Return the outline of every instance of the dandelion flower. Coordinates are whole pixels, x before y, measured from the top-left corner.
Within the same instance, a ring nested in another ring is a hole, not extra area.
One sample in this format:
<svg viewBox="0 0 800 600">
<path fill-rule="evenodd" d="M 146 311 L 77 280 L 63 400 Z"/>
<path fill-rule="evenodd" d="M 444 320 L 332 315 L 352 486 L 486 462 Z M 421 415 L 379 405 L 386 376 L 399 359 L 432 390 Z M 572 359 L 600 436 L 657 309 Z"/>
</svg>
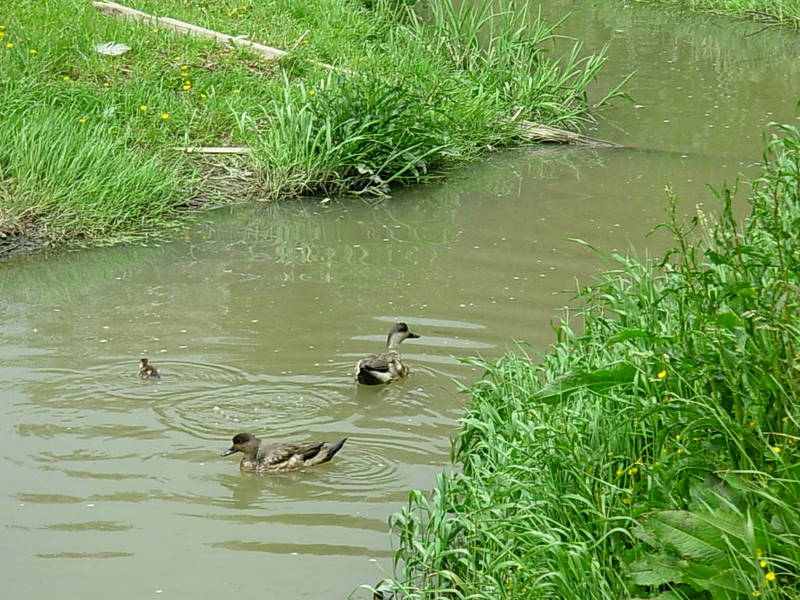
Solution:
<svg viewBox="0 0 800 600">
<path fill-rule="evenodd" d="M 761 592 L 757 590 L 754 590 L 751 595 L 753 596 L 751 597 L 757 598 L 761 597 Z"/>
<path fill-rule="evenodd" d="M 78 123 L 81 124 L 85 123 L 86 121 L 86 119 L 84 118 L 80 118 L 79 120 L 78 118 Z"/>
<path fill-rule="evenodd" d="M 180 68 L 183 72 L 184 71 L 188 70 L 188 66 L 186 65 L 181 65 Z"/>
<path fill-rule="evenodd" d="M 667 376 L 667 371 L 665 370 L 661 370 L 657 375 L 658 378 L 661 379 L 665 379 Z"/>
<path fill-rule="evenodd" d="M 636 467 L 632 467 L 628 470 L 628 474 L 630 475 L 634 475 L 638 472 L 638 468 Z"/>
<path fill-rule="evenodd" d="M 756 552 L 756 556 L 758 557 L 762 557 L 764 554 L 762 549 L 757 549 Z"/>
<path fill-rule="evenodd" d="M 148 110 L 148 106 L 143 104 L 139 106 L 140 111 L 146 111 Z"/>
<path fill-rule="evenodd" d="M 312 96 L 316 94 L 315 90 L 312 89 L 308 91 L 308 94 Z"/>
<path fill-rule="evenodd" d="M 781 422 L 785 423 L 788 422 L 788 416 L 785 416 L 781 418 Z"/>
<path fill-rule="evenodd" d="M 770 582 L 774 582 L 777 578 L 775 572 L 773 571 L 768 571 L 765 575 L 765 579 Z"/>
<path fill-rule="evenodd" d="M 7 34 L 3 31 L 0 31 L 0 37 L 2 37 L 6 35 Z"/>
<path fill-rule="evenodd" d="M 7 48 L 13 48 L 14 44 L 11 42 L 7 42 L 6 45 Z"/>
<path fill-rule="evenodd" d="M 234 94 L 240 94 L 240 90 L 239 89 L 235 89 L 231 92 Z"/>
<path fill-rule="evenodd" d="M 632 503 L 632 499 L 631 497 L 627 497 L 622 500 L 622 501 L 624 504 L 629 505 Z"/>
<path fill-rule="evenodd" d="M 779 454 L 782 450 L 780 446 L 776 445 L 771 448 L 774 453 Z"/>
<path fill-rule="evenodd" d="M 762 559 L 759 561 L 759 565 L 762 569 L 763 568 L 767 567 L 768 563 L 766 560 Z"/>
<path fill-rule="evenodd" d="M 615 475 L 620 476 L 618 475 L 622 475 L 623 472 L 622 469 L 618 469 L 615 471 Z"/>
<path fill-rule="evenodd" d="M 203 99 L 207 98 L 207 95 L 203 93 L 202 93 L 198 95 L 201 96 L 199 97 Z"/>
<path fill-rule="evenodd" d="M 675 436 L 675 440 L 680 441 L 682 437 L 680 434 L 676 434 Z"/>
<path fill-rule="evenodd" d="M 30 49 L 29 52 L 29 54 L 33 55 L 37 54 L 37 50 L 35 49 Z"/>
<path fill-rule="evenodd" d="M 109 87 L 110 85 L 110 83 L 108 82 L 104 82 L 103 85 L 103 87 Z"/>
<path fill-rule="evenodd" d="M 71 79 L 69 75 L 64 75 L 62 79 L 66 81 Z"/>
<path fill-rule="evenodd" d="M 170 118 L 170 117 L 169 113 L 162 113 L 161 115 L 161 119 L 164 120 L 166 120 Z"/>
</svg>

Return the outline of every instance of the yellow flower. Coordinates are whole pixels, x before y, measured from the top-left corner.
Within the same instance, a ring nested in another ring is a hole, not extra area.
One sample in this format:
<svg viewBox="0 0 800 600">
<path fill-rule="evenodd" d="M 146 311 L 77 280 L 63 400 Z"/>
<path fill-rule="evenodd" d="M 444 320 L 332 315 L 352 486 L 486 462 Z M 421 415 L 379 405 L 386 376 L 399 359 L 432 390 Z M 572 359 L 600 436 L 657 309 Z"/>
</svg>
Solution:
<svg viewBox="0 0 800 600">
<path fill-rule="evenodd" d="M 685 452 L 684 448 L 680 448 L 676 450 L 676 453 L 681 454 Z"/>
<path fill-rule="evenodd" d="M 755 427 L 756 423 L 756 421 L 751 421 L 748 423 L 748 427 L 752 428 Z"/>
<path fill-rule="evenodd" d="M 759 598 L 761 596 L 761 592 L 757 590 L 754 590 L 751 595 L 755 598 Z"/>
<path fill-rule="evenodd" d="M 146 111 L 148 110 L 148 106 L 143 104 L 139 106 L 140 111 Z"/>
<path fill-rule="evenodd" d="M 240 90 L 239 89 L 235 89 L 231 92 L 234 94 L 240 94 Z"/>
<path fill-rule="evenodd" d="M 676 434 L 675 436 L 675 440 L 680 441 L 682 436 L 680 434 Z"/>
<path fill-rule="evenodd" d="M 182 87 L 183 90 L 185 91 L 189 90 L 192 87 L 190 82 L 186 82 Z"/>
<path fill-rule="evenodd" d="M 776 445 L 771 448 L 774 453 L 779 454 L 782 450 L 780 446 Z"/>
<path fill-rule="evenodd" d="M 30 49 L 29 52 L 29 54 L 33 55 L 37 54 L 37 50 L 33 49 Z"/>
<path fill-rule="evenodd" d="M 657 376 L 659 379 L 663 379 L 667 377 L 667 371 L 665 370 L 661 370 L 657 375 Z"/>
<path fill-rule="evenodd" d="M 110 83 L 108 82 L 104 82 L 103 85 L 103 87 L 109 87 L 110 85 Z"/>
<path fill-rule="evenodd" d="M 81 124 L 85 123 L 86 121 L 86 119 L 84 118 L 80 118 L 79 120 L 78 118 L 78 123 Z"/>
<path fill-rule="evenodd" d="M 11 42 L 7 42 L 6 45 L 7 48 L 11 48 L 15 45 Z"/>
<path fill-rule="evenodd" d="M 757 549 L 756 552 L 756 556 L 758 557 L 762 557 L 764 553 L 763 554 L 763 550 L 759 549 Z"/>
<path fill-rule="evenodd" d="M 166 120 L 170 118 L 170 117 L 169 113 L 162 113 L 161 115 L 161 119 Z"/>
<path fill-rule="evenodd" d="M 188 70 L 188 66 L 186 65 L 181 65 L 180 68 L 183 72 L 184 71 Z"/>
<path fill-rule="evenodd" d="M 774 571 L 768 571 L 765 575 L 765 579 L 770 582 L 774 582 L 776 579 L 776 575 Z"/>
<path fill-rule="evenodd" d="M 671 400 L 671 398 L 667 396 L 664 396 L 663 398 L 663 402 L 670 402 Z"/>
<path fill-rule="evenodd" d="M 188 78 L 189 76 L 188 72 L 182 72 L 181 75 L 182 78 Z"/>
<path fill-rule="evenodd" d="M 207 95 L 203 93 L 202 93 L 198 95 L 201 96 L 199 97 L 203 99 L 207 98 Z"/>
<path fill-rule="evenodd" d="M 623 472 L 622 469 L 618 469 L 615 471 L 615 475 L 619 476 L 622 475 Z"/>
<path fill-rule="evenodd" d="M 308 94 L 312 96 L 316 94 L 315 89 L 314 91 L 313 89 L 308 91 Z"/>
<path fill-rule="evenodd" d="M 0 31 L 0 37 L 2 37 L 6 35 L 7 34 L 3 31 Z"/>
<path fill-rule="evenodd" d="M 629 505 L 632 503 L 632 498 L 628 497 L 627 497 L 622 500 L 622 501 L 624 504 Z"/>
<path fill-rule="evenodd" d="M 628 470 L 628 474 L 630 475 L 634 475 L 638 472 L 638 468 L 636 467 L 632 467 Z"/>
<path fill-rule="evenodd" d="M 607 456 L 613 456 L 613 452 L 609 451 L 607 452 Z"/>
<path fill-rule="evenodd" d="M 64 75 L 63 78 L 64 81 L 72 79 L 69 77 L 71 76 L 66 75 Z"/>
<path fill-rule="evenodd" d="M 781 418 L 781 422 L 785 423 L 788 422 L 788 416 L 785 416 Z"/>
<path fill-rule="evenodd" d="M 759 565 L 762 569 L 763 568 L 767 567 L 768 563 L 766 560 L 762 559 L 759 561 Z"/>
</svg>

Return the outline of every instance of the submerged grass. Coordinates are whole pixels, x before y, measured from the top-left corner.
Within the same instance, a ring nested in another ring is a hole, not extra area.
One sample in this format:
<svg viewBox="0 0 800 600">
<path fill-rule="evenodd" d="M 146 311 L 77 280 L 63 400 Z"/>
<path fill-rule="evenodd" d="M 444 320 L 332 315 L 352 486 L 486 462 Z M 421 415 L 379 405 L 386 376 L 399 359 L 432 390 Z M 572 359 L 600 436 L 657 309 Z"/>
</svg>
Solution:
<svg viewBox="0 0 800 600">
<path fill-rule="evenodd" d="M 653 2 L 678 6 L 741 17 L 767 23 L 771 23 L 791 26 L 795 28 L 800 28 L 800 0 L 636 0 L 640 2 Z"/>
<path fill-rule="evenodd" d="M 510 10 L 498 2 L 471 5 L 445 0 L 419 10 L 400 0 L 328 0 L 210 3 L 204 0 L 130 0 L 129 6 L 153 14 L 168 16 L 291 51 L 282 60 L 266 60 L 243 48 L 222 48 L 215 43 L 135 23 L 105 18 L 84 0 L 18 0 L 13 11 L 0 11 L 0 88 L 6 148 L 0 152 L 0 233 L 9 226 L 55 240 L 95 239 L 137 231 L 170 217 L 179 203 L 201 185 L 199 166 L 175 149 L 186 146 L 250 146 L 248 194 L 268 199 L 306 194 L 387 193 L 390 185 L 424 181 L 487 149 L 522 143 L 508 117 L 515 116 L 576 129 L 590 109 L 585 90 L 604 62 L 603 53 L 582 58 L 579 45 L 562 58 L 549 55 L 556 25 L 529 18 L 528 4 Z M 95 44 L 123 42 L 132 49 L 119 57 L 96 53 Z M 44 158 L 48 144 L 58 156 L 51 167 Z M 319 65 L 324 62 L 338 67 L 332 71 Z"/>
<path fill-rule="evenodd" d="M 564 320 L 553 349 L 535 362 L 521 351 L 484 365 L 486 375 L 469 389 L 472 399 L 454 448 L 454 459 L 464 465 L 461 473 L 441 474 L 432 495 L 412 492 L 408 507 L 391 519 L 399 541 L 395 578 L 383 586 L 403 598 L 691 599 L 800 598 L 800 284 L 800 131 L 786 126 L 771 144 L 762 176 L 753 183 L 751 217 L 742 225 L 733 218 L 729 191 L 718 193 L 723 210 L 717 223 L 699 212 L 691 227 L 680 224 L 673 208 L 668 226 L 677 246 L 658 263 L 611 255 L 616 268 L 581 293 L 584 333 L 576 334 Z"/>
</svg>

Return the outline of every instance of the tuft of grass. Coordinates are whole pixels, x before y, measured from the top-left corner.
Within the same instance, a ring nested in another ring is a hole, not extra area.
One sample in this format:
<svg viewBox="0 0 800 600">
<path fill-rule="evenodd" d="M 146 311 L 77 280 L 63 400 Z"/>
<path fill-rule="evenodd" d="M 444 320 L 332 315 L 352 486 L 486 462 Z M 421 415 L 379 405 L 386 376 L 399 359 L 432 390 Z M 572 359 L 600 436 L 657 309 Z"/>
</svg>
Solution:
<svg viewBox="0 0 800 600">
<path fill-rule="evenodd" d="M 77 112 L 38 109 L 0 117 L 0 129 L 8 132 L 0 149 L 0 205 L 9 213 L 23 214 L 30 230 L 53 242 L 91 242 L 128 234 L 131 230 L 148 231 L 163 223 L 164 219 L 174 216 L 177 208 L 187 199 L 188 169 L 176 159 L 141 149 L 128 147 L 111 133 L 103 123 L 91 122 Z"/>
<path fill-rule="evenodd" d="M 613 255 L 606 258 L 615 266 L 596 284 L 580 290 L 582 333 L 574 332 L 567 317 L 557 330 L 557 343 L 534 362 L 522 349 L 491 363 L 479 361 L 486 374 L 469 389 L 471 403 L 454 446 L 454 459 L 462 464 L 461 472 L 441 474 L 431 495 L 412 491 L 407 508 L 391 518 L 398 541 L 396 578 L 383 586 L 403 598 L 561 598 L 574 600 L 633 598 L 712 600 L 761 597 L 787 600 L 800 597 L 800 323 L 800 130 L 783 125 L 766 151 L 762 176 L 752 182 L 751 215 L 743 224 L 734 220 L 729 190 L 716 193 L 723 211 L 715 223 L 700 211 L 689 226 L 678 221 L 672 196 L 669 227 L 677 244 L 660 262 Z"/>
</svg>

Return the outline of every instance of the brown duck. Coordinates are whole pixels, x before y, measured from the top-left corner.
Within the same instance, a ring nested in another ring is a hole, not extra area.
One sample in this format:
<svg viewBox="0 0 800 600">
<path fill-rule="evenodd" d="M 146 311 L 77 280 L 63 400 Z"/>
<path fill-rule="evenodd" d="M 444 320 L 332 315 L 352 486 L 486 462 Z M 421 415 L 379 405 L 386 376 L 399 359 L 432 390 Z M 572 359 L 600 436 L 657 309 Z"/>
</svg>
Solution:
<svg viewBox="0 0 800 600">
<path fill-rule="evenodd" d="M 261 446 L 261 440 L 249 433 L 238 433 L 232 438 L 233 446 L 220 454 L 224 457 L 241 451 L 244 455 L 240 463 L 240 470 L 247 472 L 273 472 L 299 469 L 323 463 L 331 460 L 344 444 L 347 438 L 342 439 L 334 444 L 323 442 L 275 443 Z"/>
<path fill-rule="evenodd" d="M 354 377 L 358 383 L 366 385 L 375 385 L 388 383 L 406 376 L 410 370 L 402 363 L 399 350 L 400 343 L 407 338 L 419 338 L 420 335 L 410 332 L 406 323 L 397 323 L 390 329 L 387 339 L 387 352 L 371 355 L 358 361 L 355 368 Z"/>
<path fill-rule="evenodd" d="M 148 363 L 148 358 L 141 358 L 139 362 L 139 367 L 138 376 L 143 379 L 159 379 L 160 375 L 157 369 L 153 366 Z"/>
</svg>

